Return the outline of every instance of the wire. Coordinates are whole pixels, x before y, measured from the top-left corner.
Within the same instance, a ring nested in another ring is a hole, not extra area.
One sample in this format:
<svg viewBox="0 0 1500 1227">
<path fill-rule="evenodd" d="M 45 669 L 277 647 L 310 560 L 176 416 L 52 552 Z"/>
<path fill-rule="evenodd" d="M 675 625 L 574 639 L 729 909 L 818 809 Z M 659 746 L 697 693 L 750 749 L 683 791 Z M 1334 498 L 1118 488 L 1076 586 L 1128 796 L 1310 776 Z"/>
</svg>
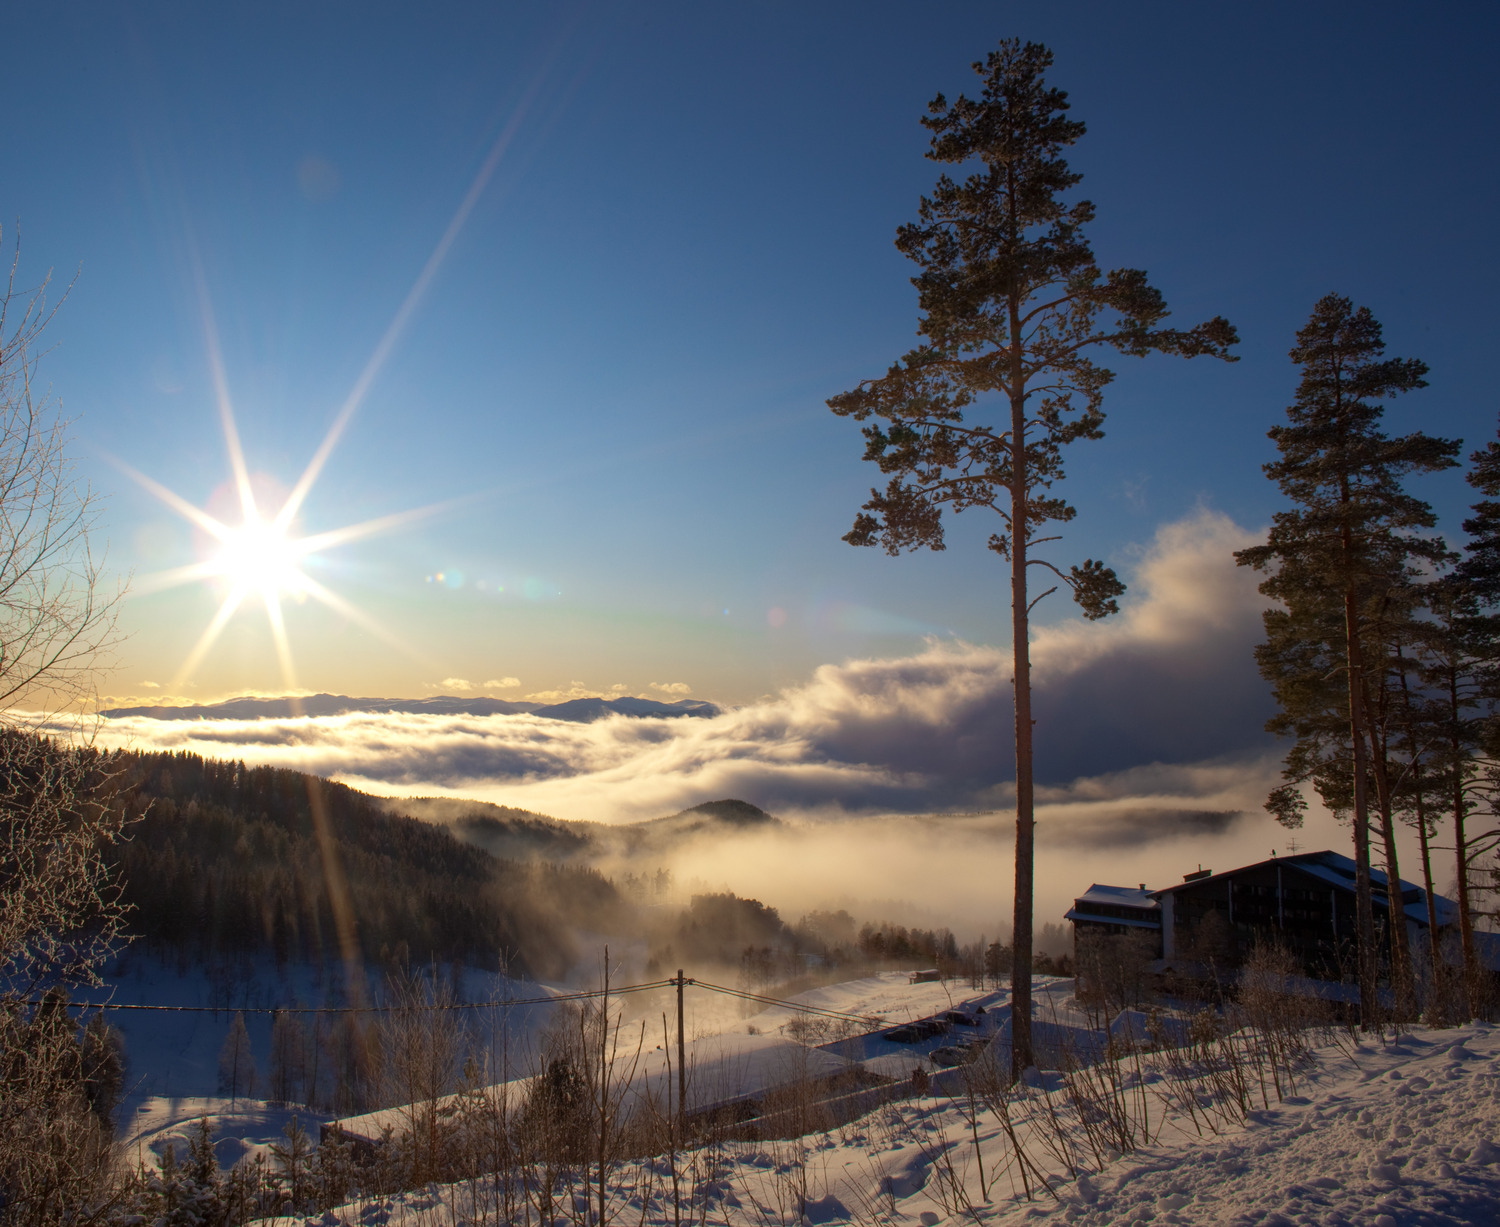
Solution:
<svg viewBox="0 0 1500 1227">
<path fill-rule="evenodd" d="M 213 1013 L 323 1015 L 386 1013 L 398 1010 L 441 1011 L 479 1010 L 537 1005 L 549 1005 L 672 988 L 693 986 L 736 998 L 816 1016 L 874 1026 L 884 1025 L 887 1020 L 880 1016 L 854 1014 L 801 1002 L 771 997 L 696 979 L 673 977 L 640 984 L 524 998 L 504 998 L 475 1002 L 425 1003 L 417 1006 L 389 1004 L 354 1006 L 282 1006 L 248 1007 L 99 1002 L 65 1002 L 67 1008 L 80 1010 L 191 1013 Z M 36 1006 L 49 1003 L 45 997 L 21 999 L 21 1004 Z"/>
<path fill-rule="evenodd" d="M 794 1001 L 774 998 L 697 980 L 688 982 L 704 988 L 731 996 L 772 1006 L 779 1006 L 801 1013 L 807 1013 L 837 1019 L 883 1026 L 886 1020 L 881 1017 L 854 1014 Z"/>
<path fill-rule="evenodd" d="M 305 1015 L 379 1013 L 405 1009 L 428 1011 L 474 1010 L 533 1005 L 544 1005 L 655 990 L 675 985 L 675 980 L 663 980 L 641 984 L 576 992 L 529 998 L 505 998 L 476 1002 L 430 1003 L 413 1006 L 387 1004 L 360 1006 L 334 1006 L 312 1007 L 301 1006 L 263 1007 L 208 1006 L 99 1002 L 65 1002 L 66 1008 L 82 1010 L 192 1013 L 291 1014 Z M 47 1004 L 47 998 L 22 999 L 22 1004 L 35 1005 Z"/>
</svg>

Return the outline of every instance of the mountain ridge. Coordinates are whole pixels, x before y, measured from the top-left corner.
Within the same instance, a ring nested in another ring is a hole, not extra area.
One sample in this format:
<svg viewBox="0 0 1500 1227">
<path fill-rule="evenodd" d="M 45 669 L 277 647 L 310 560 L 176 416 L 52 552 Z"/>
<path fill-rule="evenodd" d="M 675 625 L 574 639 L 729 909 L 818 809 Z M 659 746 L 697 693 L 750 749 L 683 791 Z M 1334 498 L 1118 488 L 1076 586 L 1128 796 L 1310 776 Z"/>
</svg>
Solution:
<svg viewBox="0 0 1500 1227">
<path fill-rule="evenodd" d="M 337 716 L 354 713 L 395 714 L 468 715 L 480 716 L 525 714 L 575 723 L 591 723 L 615 714 L 635 718 L 705 718 L 719 715 L 722 709 L 708 701 L 687 699 L 669 702 L 632 696 L 579 698 L 551 704 L 486 697 L 437 696 L 421 699 L 360 698 L 322 693 L 303 697 L 271 697 L 243 696 L 212 704 L 146 705 L 106 709 L 100 714 L 109 718 L 143 717 L 164 720 L 237 719 L 247 720 Z"/>
<path fill-rule="evenodd" d="M 707 801 L 666 816 L 626 823 L 565 819 L 492 803 L 451 798 L 392 797 L 372 799 L 377 807 L 391 813 L 399 813 L 449 829 L 456 838 L 504 859 L 598 866 L 622 859 L 629 861 L 645 856 L 664 854 L 670 845 L 702 836 L 754 828 L 782 827 L 782 820 L 739 798 Z"/>
</svg>

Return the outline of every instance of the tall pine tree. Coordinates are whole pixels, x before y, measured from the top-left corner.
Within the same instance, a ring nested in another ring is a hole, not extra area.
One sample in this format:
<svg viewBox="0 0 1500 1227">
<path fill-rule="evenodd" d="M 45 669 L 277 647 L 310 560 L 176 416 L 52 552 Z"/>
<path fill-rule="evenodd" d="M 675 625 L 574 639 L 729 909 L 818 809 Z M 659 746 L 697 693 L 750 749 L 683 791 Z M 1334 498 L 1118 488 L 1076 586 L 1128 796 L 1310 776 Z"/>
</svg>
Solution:
<svg viewBox="0 0 1500 1227">
<path fill-rule="evenodd" d="M 1384 399 L 1425 386 L 1426 365 L 1413 359 L 1385 359 L 1381 328 L 1370 312 L 1335 294 L 1319 300 L 1290 355 L 1303 372 L 1287 422 L 1269 431 L 1281 457 L 1264 468 L 1293 506 L 1275 515 L 1268 542 L 1237 553 L 1238 562 L 1269 573 L 1259 590 L 1282 606 L 1265 613 L 1267 641 L 1256 653 L 1263 674 L 1271 682 L 1281 711 L 1267 727 L 1296 738 L 1283 771 L 1287 784 L 1273 792 L 1267 806 L 1285 822 L 1296 813 L 1291 790 L 1310 780 L 1331 807 L 1351 816 L 1356 868 L 1358 972 L 1364 1025 L 1371 1025 L 1378 1009 L 1378 962 L 1370 872 L 1371 784 L 1380 788 L 1376 813 L 1386 815 L 1374 760 L 1384 747 L 1372 711 L 1387 674 L 1381 631 L 1392 600 L 1415 582 L 1423 568 L 1441 564 L 1446 552 L 1440 539 L 1418 535 L 1436 523 L 1428 504 L 1405 492 L 1403 478 L 1453 466 L 1460 443 L 1416 433 L 1393 439 L 1381 430 Z M 1390 882 L 1389 927 L 1404 929 L 1398 881 Z"/>
<path fill-rule="evenodd" d="M 1089 619 L 1115 612 L 1123 587 L 1110 569 L 1092 559 L 1064 570 L 1031 552 L 1048 524 L 1072 520 L 1075 510 L 1050 490 L 1064 475 L 1061 450 L 1071 442 L 1102 437 L 1102 396 L 1113 374 L 1088 356 L 1102 347 L 1141 357 L 1152 352 L 1226 358 L 1237 334 L 1222 317 L 1185 331 L 1165 328 L 1166 303 L 1141 270 L 1101 271 L 1083 232 L 1095 215 L 1091 202 L 1064 199 L 1080 180 L 1061 155 L 1084 134 L 1084 124 L 1067 117 L 1067 95 L 1044 81 L 1053 55 L 1042 45 L 1009 40 L 974 67 L 983 84 L 978 98 L 934 99 L 923 122 L 931 133 L 930 160 L 971 169 L 961 183 L 944 174 L 919 207 L 919 220 L 898 230 L 897 248 L 917 264 L 921 344 L 879 377 L 829 400 L 833 412 L 865 422 L 866 456 L 890 479 L 884 491 L 873 490 L 845 540 L 854 545 L 881 545 L 891 554 L 918 548 L 944 549 L 942 512 L 985 508 L 1001 518 L 988 546 L 1010 564 L 1017 805 L 1015 864 L 1013 996 L 1013 1068 L 1017 1074 L 1032 1061 L 1030 1028 L 1034 821 L 1033 724 L 1028 640 L 1031 609 L 1052 588 L 1033 596 L 1029 583 L 1031 568 L 1041 566 L 1069 589 Z"/>
<path fill-rule="evenodd" d="M 1455 867 L 1467 1001 L 1471 1017 L 1481 1017 L 1485 1011 L 1486 983 L 1477 952 L 1474 934 L 1474 874 L 1477 860 L 1500 845 L 1500 827 L 1476 832 L 1469 827 L 1473 795 L 1481 788 L 1493 800 L 1500 782 L 1500 663 L 1500 441 L 1493 440 L 1472 454 L 1468 483 L 1483 496 L 1471 509 L 1473 515 L 1462 524 L 1468 538 L 1463 557 L 1452 578 L 1451 655 L 1453 776 L 1452 810 L 1455 840 Z M 1486 761 L 1482 781 L 1473 756 L 1478 751 Z M 1471 690 L 1462 693 L 1459 680 L 1470 682 Z"/>
</svg>

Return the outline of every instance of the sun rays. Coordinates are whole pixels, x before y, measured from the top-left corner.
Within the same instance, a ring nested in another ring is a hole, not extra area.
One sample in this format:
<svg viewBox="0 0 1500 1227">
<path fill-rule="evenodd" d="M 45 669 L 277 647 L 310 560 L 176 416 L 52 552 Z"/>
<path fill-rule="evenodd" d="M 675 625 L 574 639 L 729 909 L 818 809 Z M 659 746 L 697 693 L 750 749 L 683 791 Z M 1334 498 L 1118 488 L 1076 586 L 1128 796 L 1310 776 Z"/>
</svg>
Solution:
<svg viewBox="0 0 1500 1227">
<path fill-rule="evenodd" d="M 179 690 L 203 663 L 233 618 L 248 601 L 259 601 L 268 621 L 283 686 L 291 692 L 298 688 L 297 674 L 284 614 L 284 601 L 313 599 L 409 656 L 415 652 L 367 613 L 308 574 L 309 561 L 336 547 L 412 525 L 472 500 L 451 500 L 304 536 L 293 531 L 297 519 L 335 448 L 397 342 L 517 132 L 546 74 L 543 66 L 490 148 L 462 200 L 379 340 L 310 461 L 279 506 L 268 506 L 257 495 L 242 445 L 208 290 L 200 261 L 193 261 L 208 363 L 238 506 L 238 522 L 213 514 L 120 460 L 113 461 L 123 472 L 213 540 L 208 556 L 199 561 L 141 577 L 132 585 L 137 596 L 193 583 L 207 583 L 224 588 L 223 600 L 173 678 L 172 687 Z"/>
</svg>

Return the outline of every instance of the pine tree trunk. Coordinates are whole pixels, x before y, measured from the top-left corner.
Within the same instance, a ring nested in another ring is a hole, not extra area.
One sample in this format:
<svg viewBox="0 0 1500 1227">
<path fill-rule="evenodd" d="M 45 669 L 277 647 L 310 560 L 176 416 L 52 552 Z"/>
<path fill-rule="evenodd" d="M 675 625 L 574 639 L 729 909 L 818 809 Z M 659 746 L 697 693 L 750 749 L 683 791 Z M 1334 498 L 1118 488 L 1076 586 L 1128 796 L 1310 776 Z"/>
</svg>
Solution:
<svg viewBox="0 0 1500 1227">
<path fill-rule="evenodd" d="M 1392 804 L 1384 741 L 1376 742 L 1372 737 L 1372 754 L 1387 878 L 1387 894 L 1391 949 L 1391 980 L 1396 1002 L 1397 1017 L 1404 1022 L 1415 1018 L 1416 1008 L 1413 963 L 1401 889 L 1398 854 L 1395 838 Z"/>
<path fill-rule="evenodd" d="M 1430 843 L 1420 766 L 1416 766 L 1415 789 L 1420 854 L 1428 923 L 1432 994 L 1432 1002 L 1429 1008 L 1429 1021 L 1446 1021 L 1446 970 L 1442 961 L 1440 941 L 1431 865 Z"/>
<path fill-rule="evenodd" d="M 1033 931 L 1034 825 L 1033 728 L 1031 701 L 1027 567 L 1027 502 L 1025 434 L 1025 403 L 1021 362 L 1019 305 L 1013 294 L 1010 302 L 1011 352 L 1011 537 L 1016 789 L 1015 887 L 1013 921 L 1012 1020 L 1012 1076 L 1018 1080 L 1025 1069 L 1034 1064 L 1031 1025 L 1031 990 Z"/>
<path fill-rule="evenodd" d="M 1367 783 L 1368 775 L 1367 750 L 1362 694 L 1362 659 L 1355 594 L 1351 585 L 1347 585 L 1344 595 L 1350 729 L 1353 753 L 1353 834 L 1355 861 L 1357 949 L 1361 1027 L 1367 1030 L 1376 1024 L 1379 1013 L 1374 914 L 1370 872 Z M 1344 531 L 1346 553 L 1349 547 L 1347 526 Z"/>
<path fill-rule="evenodd" d="M 1471 910 L 1467 838 L 1466 833 L 1466 804 L 1460 768 L 1456 760 L 1453 804 L 1456 864 L 1456 883 L 1465 988 L 1470 1020 L 1480 1017 L 1483 1005 L 1481 975 L 1475 949 L 1473 922 Z"/>
</svg>

